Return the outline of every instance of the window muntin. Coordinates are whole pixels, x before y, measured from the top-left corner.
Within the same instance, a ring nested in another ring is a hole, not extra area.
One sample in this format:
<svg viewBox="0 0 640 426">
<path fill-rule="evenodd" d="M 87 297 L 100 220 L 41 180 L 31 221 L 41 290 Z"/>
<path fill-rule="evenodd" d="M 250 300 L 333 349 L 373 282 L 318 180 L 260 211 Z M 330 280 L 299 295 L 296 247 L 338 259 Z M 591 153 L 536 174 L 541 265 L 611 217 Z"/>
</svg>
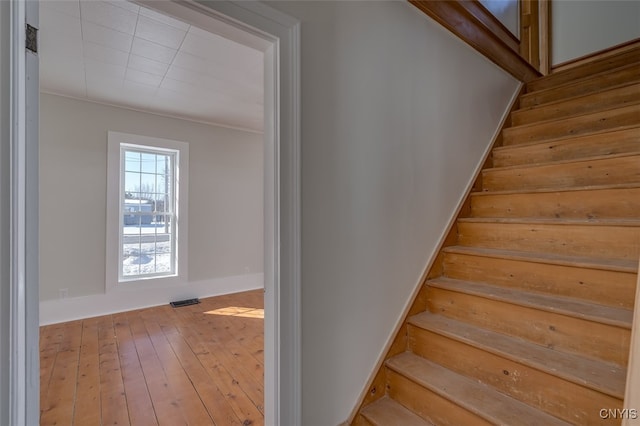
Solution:
<svg viewBox="0 0 640 426">
<path fill-rule="evenodd" d="M 177 255 L 177 172 L 179 161 L 179 150 L 120 143 L 120 195 L 119 278 L 119 282 L 148 278 L 174 276 L 178 274 Z"/>
</svg>

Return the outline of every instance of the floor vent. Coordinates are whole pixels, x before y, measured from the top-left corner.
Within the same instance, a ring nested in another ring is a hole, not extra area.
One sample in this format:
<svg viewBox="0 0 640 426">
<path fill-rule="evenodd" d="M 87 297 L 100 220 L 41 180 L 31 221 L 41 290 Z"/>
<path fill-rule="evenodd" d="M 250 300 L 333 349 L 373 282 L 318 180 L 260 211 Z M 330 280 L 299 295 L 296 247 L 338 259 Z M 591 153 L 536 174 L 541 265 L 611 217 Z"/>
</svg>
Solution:
<svg viewBox="0 0 640 426">
<path fill-rule="evenodd" d="M 201 303 L 200 302 L 198 298 L 192 298 L 194 299 L 189 299 L 178 301 L 176 301 L 170 302 L 170 305 L 175 308 L 178 307 L 187 306 L 197 304 Z"/>
</svg>

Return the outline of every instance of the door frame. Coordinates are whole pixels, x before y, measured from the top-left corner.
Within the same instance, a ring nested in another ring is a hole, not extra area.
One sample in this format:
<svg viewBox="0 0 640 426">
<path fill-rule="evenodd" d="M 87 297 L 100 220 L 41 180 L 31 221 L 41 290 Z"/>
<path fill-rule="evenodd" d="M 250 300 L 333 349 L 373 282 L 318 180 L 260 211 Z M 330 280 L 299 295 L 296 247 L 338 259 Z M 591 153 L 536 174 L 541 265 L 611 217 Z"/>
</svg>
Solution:
<svg viewBox="0 0 640 426">
<path fill-rule="evenodd" d="M 265 303 L 265 425 L 301 425 L 301 333 L 300 326 L 301 248 L 300 137 L 300 21 L 259 2 L 186 0 L 140 0 L 143 4 L 179 17 L 186 13 L 196 20 L 213 18 L 225 24 L 229 34 L 248 33 L 261 40 L 265 59 L 265 173 L 264 177 L 265 249 L 264 253 Z M 25 51 L 24 27 L 27 21 L 37 28 L 38 2 L 33 0 L 11 1 L 11 141 L 11 240 L 10 384 L 10 408 L 11 424 L 18 426 L 39 423 L 39 401 L 38 248 L 38 157 L 38 99 L 37 56 Z"/>
</svg>

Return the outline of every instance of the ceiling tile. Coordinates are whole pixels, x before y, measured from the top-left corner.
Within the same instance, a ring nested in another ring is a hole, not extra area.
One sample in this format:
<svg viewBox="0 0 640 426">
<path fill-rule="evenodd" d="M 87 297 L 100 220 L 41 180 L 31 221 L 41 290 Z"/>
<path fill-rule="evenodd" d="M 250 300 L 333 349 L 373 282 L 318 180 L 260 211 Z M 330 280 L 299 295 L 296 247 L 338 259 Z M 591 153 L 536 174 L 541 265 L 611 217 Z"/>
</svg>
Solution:
<svg viewBox="0 0 640 426">
<path fill-rule="evenodd" d="M 123 89 L 127 92 L 127 97 L 149 97 L 149 101 L 153 97 L 157 89 L 158 88 L 143 84 L 137 83 L 133 81 L 125 80 L 123 85 Z"/>
<path fill-rule="evenodd" d="M 132 54 L 129 58 L 128 67 L 137 70 L 161 76 L 165 75 L 169 66 L 170 65 L 160 62 L 156 61 L 136 55 Z"/>
<path fill-rule="evenodd" d="M 116 89 L 117 91 L 123 87 L 124 78 L 116 78 L 109 75 L 105 75 L 98 71 L 94 70 L 87 70 L 85 74 L 87 90 L 90 97 L 91 92 L 97 90 L 98 88 L 103 89 L 112 90 Z"/>
<path fill-rule="evenodd" d="M 192 26 L 187 34 L 183 48 L 187 52 L 197 56 L 201 56 L 211 61 L 226 64 L 237 64 L 243 67 L 253 67 L 262 63 L 263 59 L 263 53 L 255 49 L 240 44 L 217 35 Z"/>
<path fill-rule="evenodd" d="M 140 15 L 147 17 L 154 20 L 171 26 L 180 30 L 185 31 L 189 30 L 190 26 L 189 24 L 150 9 L 144 7 L 140 9 Z"/>
<path fill-rule="evenodd" d="M 126 72 L 125 79 L 133 82 L 148 85 L 154 87 L 158 87 L 162 81 L 163 77 L 145 72 L 129 68 Z"/>
<path fill-rule="evenodd" d="M 206 75 L 183 68 L 176 67 L 172 65 L 166 73 L 166 77 L 175 80 L 183 82 L 188 83 L 195 86 L 204 86 L 206 83 Z"/>
<path fill-rule="evenodd" d="M 75 17 L 80 18 L 80 8 L 78 0 L 40 0 L 40 7 L 42 8 L 51 9 L 64 14 Z"/>
<path fill-rule="evenodd" d="M 160 97 L 175 98 L 176 94 L 183 96 L 189 97 L 198 98 L 205 96 L 202 91 L 198 86 L 194 85 L 184 82 L 165 77 L 162 82 L 158 90 L 157 95 Z"/>
<path fill-rule="evenodd" d="M 159 22 L 143 16 L 139 16 L 138 22 L 135 33 L 136 37 L 151 41 L 164 46 L 175 49 L 179 48 L 185 36 L 186 31 L 178 29 L 169 25 Z"/>
<path fill-rule="evenodd" d="M 92 60 L 86 59 L 85 62 L 85 68 L 87 75 L 90 75 L 95 78 L 99 78 L 99 77 L 111 79 L 120 80 L 124 79 L 126 73 L 126 69 L 124 66 L 116 65 L 109 64 Z"/>
<path fill-rule="evenodd" d="M 163 63 L 170 64 L 175 56 L 177 51 L 176 49 L 172 49 L 137 37 L 134 37 L 131 53 Z"/>
<path fill-rule="evenodd" d="M 114 30 L 128 34 L 133 35 L 135 29 L 138 15 L 130 11 L 105 2 L 95 1 L 85 1 L 81 2 L 81 9 L 82 19 Z"/>
<path fill-rule="evenodd" d="M 105 3 L 108 3 L 114 6 L 122 8 L 130 11 L 136 14 L 138 14 L 140 10 L 140 6 L 125 0 L 106 0 Z"/>
<path fill-rule="evenodd" d="M 79 38 L 82 36 L 81 29 L 81 22 L 79 17 L 77 17 L 62 13 L 55 9 L 47 8 L 43 7 L 40 13 L 40 26 L 41 34 L 47 34 L 53 32 L 57 32 L 72 37 Z"/>
<path fill-rule="evenodd" d="M 205 39 L 197 36 L 193 34 L 190 30 L 187 34 L 181 46 L 180 50 L 193 55 L 207 59 L 216 59 L 218 52 L 214 49 L 212 49 L 212 44 Z"/>
<path fill-rule="evenodd" d="M 56 62 L 62 62 L 75 64 L 82 69 L 83 55 L 83 47 L 82 42 L 79 38 L 71 37 L 56 31 L 54 31 L 47 34 L 47 37 L 42 37 L 40 40 L 40 54 L 46 57 L 46 59 Z"/>
<path fill-rule="evenodd" d="M 126 66 L 128 61 L 129 55 L 128 53 L 105 46 L 87 41 L 83 41 L 83 50 L 85 58 L 114 65 Z"/>
<path fill-rule="evenodd" d="M 207 61 L 203 58 L 193 55 L 181 50 L 177 52 L 177 53 L 171 65 L 174 66 L 192 71 L 201 72 L 206 72 L 207 66 L 208 66 Z"/>
<path fill-rule="evenodd" d="M 133 36 L 89 22 L 84 22 L 83 20 L 82 27 L 83 39 L 95 43 L 126 52 L 130 52 Z"/>
</svg>

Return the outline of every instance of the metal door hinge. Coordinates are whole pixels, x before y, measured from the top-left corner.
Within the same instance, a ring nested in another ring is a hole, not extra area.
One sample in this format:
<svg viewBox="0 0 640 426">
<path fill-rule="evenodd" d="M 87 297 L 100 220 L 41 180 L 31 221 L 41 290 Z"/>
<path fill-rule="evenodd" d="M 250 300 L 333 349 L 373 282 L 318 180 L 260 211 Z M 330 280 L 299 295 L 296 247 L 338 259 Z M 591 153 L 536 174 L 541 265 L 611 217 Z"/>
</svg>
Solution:
<svg viewBox="0 0 640 426">
<path fill-rule="evenodd" d="M 37 37 L 38 29 L 28 24 L 26 26 L 26 48 L 34 53 L 38 53 L 38 42 Z"/>
</svg>

